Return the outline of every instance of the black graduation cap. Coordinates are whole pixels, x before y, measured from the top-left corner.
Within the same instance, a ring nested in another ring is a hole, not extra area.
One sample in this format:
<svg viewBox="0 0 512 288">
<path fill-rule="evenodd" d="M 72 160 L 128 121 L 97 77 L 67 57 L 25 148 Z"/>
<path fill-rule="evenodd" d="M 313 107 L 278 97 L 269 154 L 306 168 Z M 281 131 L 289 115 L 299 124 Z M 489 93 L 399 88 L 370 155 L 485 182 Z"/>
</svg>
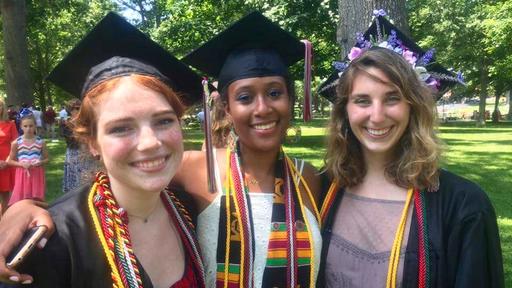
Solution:
<svg viewBox="0 0 512 288">
<path fill-rule="evenodd" d="M 287 68 L 300 60 L 304 58 L 305 46 L 302 42 L 258 12 L 252 12 L 238 21 L 186 56 L 182 60 L 192 66 L 218 79 L 218 88 L 220 92 L 234 81 L 246 78 L 272 76 L 288 76 Z"/>
<path fill-rule="evenodd" d="M 447 89 L 456 84 L 464 84 L 460 74 L 457 75 L 453 72 L 449 71 L 441 65 L 435 61 L 432 49 L 427 51 L 424 50 L 389 21 L 388 19 L 381 15 L 374 18 L 370 26 L 354 46 L 363 49 L 369 49 L 373 42 L 377 42 L 377 45 L 385 41 L 398 41 L 392 44 L 401 48 L 396 50 L 398 54 L 404 48 L 412 52 L 417 59 L 416 66 L 420 65 L 427 69 L 426 73 L 438 81 L 440 85 L 437 88 L 439 98 Z M 348 65 L 350 61 L 347 54 L 343 62 L 335 63 L 336 71 L 329 76 L 328 79 L 321 84 L 318 90 L 319 94 L 333 103 L 336 98 L 336 88 L 340 73 L 344 71 Z"/>
<path fill-rule="evenodd" d="M 85 36 L 51 72 L 47 79 L 74 96 L 81 97 L 84 92 L 104 80 L 131 74 L 151 75 L 161 79 L 182 95 L 181 99 L 185 105 L 191 105 L 200 100 L 202 96 L 201 78 L 187 66 L 123 18 L 111 11 Z"/>
</svg>

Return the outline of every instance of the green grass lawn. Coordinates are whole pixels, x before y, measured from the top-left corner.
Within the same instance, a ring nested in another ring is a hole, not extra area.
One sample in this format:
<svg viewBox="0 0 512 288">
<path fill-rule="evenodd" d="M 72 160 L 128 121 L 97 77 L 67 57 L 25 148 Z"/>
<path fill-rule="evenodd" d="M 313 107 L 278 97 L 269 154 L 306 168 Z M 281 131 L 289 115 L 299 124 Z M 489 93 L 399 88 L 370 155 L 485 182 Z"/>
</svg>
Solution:
<svg viewBox="0 0 512 288">
<path fill-rule="evenodd" d="M 440 128 L 440 134 L 445 143 L 445 151 L 444 167 L 477 183 L 487 192 L 497 212 L 504 260 L 506 287 L 512 287 L 512 198 L 509 194 L 512 186 L 512 135 L 512 122 L 506 122 L 497 124 L 487 123 L 486 128 L 476 128 L 474 122 L 452 122 L 443 124 Z M 302 135 L 299 143 L 285 144 L 285 149 L 290 156 L 305 159 L 317 167 L 322 166 L 325 149 L 325 120 L 314 120 L 302 126 Z M 51 159 L 50 163 L 46 167 L 47 182 L 48 188 L 47 197 L 50 201 L 60 196 L 65 145 L 61 139 L 59 143 L 47 142 Z M 202 142 L 202 134 L 196 125 L 183 130 L 187 140 L 184 146 L 188 149 L 199 149 Z"/>
</svg>

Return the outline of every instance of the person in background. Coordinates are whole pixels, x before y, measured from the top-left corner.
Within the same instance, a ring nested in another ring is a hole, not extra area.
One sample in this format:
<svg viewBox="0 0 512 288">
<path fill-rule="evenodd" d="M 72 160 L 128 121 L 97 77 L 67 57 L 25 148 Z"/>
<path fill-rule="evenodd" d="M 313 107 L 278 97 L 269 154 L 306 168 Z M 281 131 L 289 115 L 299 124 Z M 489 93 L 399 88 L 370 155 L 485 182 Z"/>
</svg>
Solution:
<svg viewBox="0 0 512 288">
<path fill-rule="evenodd" d="M 16 167 L 15 174 L 15 181 L 13 191 L 9 201 L 9 206 L 23 199 L 34 199 L 44 201 L 46 188 L 45 173 L 43 166 L 49 161 L 47 148 L 45 142 L 40 136 L 36 135 L 36 121 L 32 112 L 28 109 L 24 109 L 20 111 L 20 126 L 24 133 L 12 142 L 8 161 L 8 165 Z"/>
<path fill-rule="evenodd" d="M 41 112 L 39 107 L 32 105 L 31 105 L 29 109 L 31 110 L 33 114 L 36 121 L 36 135 L 43 137 L 43 113 Z"/>
<path fill-rule="evenodd" d="M 204 130 L 204 120 L 205 122 L 204 118 L 205 118 L 204 112 L 205 114 L 204 110 L 200 110 L 196 115 L 197 118 L 199 122 L 201 130 Z"/>
<path fill-rule="evenodd" d="M 96 167 L 96 162 L 89 152 L 87 146 L 80 142 L 74 137 L 71 122 L 77 116 L 80 109 L 81 102 L 77 97 L 68 101 L 66 110 L 69 111 L 70 116 L 63 128 L 62 131 L 63 136 L 66 142 L 66 151 L 64 165 L 64 170 L 62 182 L 62 192 L 67 193 L 72 191 L 89 182 L 94 178 L 94 174 L 98 167 Z"/>
<path fill-rule="evenodd" d="M 22 114 L 21 112 L 25 109 L 29 110 L 27 109 L 29 108 L 28 104 L 24 103 L 23 102 L 20 106 L 19 113 L 16 114 L 16 118 L 15 121 L 19 136 L 23 134 L 23 131 L 20 126 L 20 115 Z"/>
<path fill-rule="evenodd" d="M 46 137 L 51 139 L 53 142 L 56 138 L 56 132 L 55 128 L 56 118 L 57 115 L 52 106 L 48 106 L 46 110 L 43 114 L 44 126 L 45 124 Z"/>
<path fill-rule="evenodd" d="M 7 111 L 9 120 L 14 121 L 15 121 L 17 116 L 18 112 L 15 105 L 8 105 L 8 109 Z"/>
<path fill-rule="evenodd" d="M 18 136 L 17 130 L 14 121 L 9 119 L 6 105 L 3 99 L 0 99 L 0 218 L 7 207 L 10 195 L 11 192 L 14 186 L 14 170 L 8 166 L 7 161 L 11 148 L 11 144 Z"/>
<path fill-rule="evenodd" d="M 69 113 L 66 109 L 66 105 L 62 105 L 61 109 L 58 114 L 58 118 L 59 134 L 61 136 L 63 136 L 64 132 L 64 129 L 66 126 L 67 121 L 69 117 Z"/>
</svg>

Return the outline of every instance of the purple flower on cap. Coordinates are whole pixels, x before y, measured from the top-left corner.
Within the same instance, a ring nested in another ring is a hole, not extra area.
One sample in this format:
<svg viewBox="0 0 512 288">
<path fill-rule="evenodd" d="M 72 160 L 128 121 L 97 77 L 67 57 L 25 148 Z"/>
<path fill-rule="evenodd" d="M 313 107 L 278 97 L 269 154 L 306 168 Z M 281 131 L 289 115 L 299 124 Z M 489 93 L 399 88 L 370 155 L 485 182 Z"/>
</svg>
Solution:
<svg viewBox="0 0 512 288">
<path fill-rule="evenodd" d="M 377 10 L 373 10 L 373 14 L 375 17 L 382 16 L 386 16 L 387 14 L 384 9 L 381 9 Z"/>
<path fill-rule="evenodd" d="M 412 51 L 408 50 L 404 50 L 402 55 L 411 65 L 415 65 L 417 58 Z"/>
<path fill-rule="evenodd" d="M 338 71 L 342 72 L 347 68 L 348 64 L 344 62 L 334 61 L 333 64 L 334 68 Z"/>
<path fill-rule="evenodd" d="M 426 85 L 435 91 L 437 91 L 439 90 L 440 82 L 436 79 L 432 77 L 425 82 Z"/>
<path fill-rule="evenodd" d="M 347 57 L 351 61 L 359 57 L 363 52 L 364 51 L 360 48 L 356 47 L 352 47 L 350 52 Z"/>
</svg>

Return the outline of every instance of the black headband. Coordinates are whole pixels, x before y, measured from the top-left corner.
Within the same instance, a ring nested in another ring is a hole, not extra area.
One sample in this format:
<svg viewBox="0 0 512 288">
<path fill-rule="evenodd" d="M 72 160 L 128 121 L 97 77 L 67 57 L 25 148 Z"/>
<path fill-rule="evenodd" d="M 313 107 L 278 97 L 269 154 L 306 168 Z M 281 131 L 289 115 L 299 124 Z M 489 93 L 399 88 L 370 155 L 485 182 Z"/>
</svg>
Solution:
<svg viewBox="0 0 512 288">
<path fill-rule="evenodd" d="M 173 88 L 173 86 L 170 80 L 152 66 L 130 58 L 115 56 L 91 68 L 88 74 L 82 89 L 81 96 L 83 97 L 88 91 L 102 82 L 111 79 L 130 75 L 134 74 L 152 76 L 157 78 Z"/>
</svg>

